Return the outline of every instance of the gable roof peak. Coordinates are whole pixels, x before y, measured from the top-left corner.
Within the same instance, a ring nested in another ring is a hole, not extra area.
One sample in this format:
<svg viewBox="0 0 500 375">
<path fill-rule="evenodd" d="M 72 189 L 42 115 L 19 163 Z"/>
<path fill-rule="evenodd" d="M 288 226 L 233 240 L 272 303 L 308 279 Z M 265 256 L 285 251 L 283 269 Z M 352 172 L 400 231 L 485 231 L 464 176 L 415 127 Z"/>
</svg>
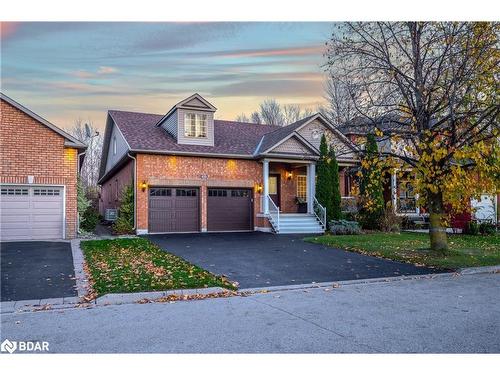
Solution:
<svg viewBox="0 0 500 375">
<path fill-rule="evenodd" d="M 8 96 L 0 92 L 0 98 L 11 105 L 40 123 L 60 135 L 66 140 L 65 145 L 71 147 L 82 149 L 86 149 L 87 147 L 84 143 L 72 135 L 63 130 L 30 110 Z"/>
<path fill-rule="evenodd" d="M 186 109 L 193 109 L 211 112 L 214 112 L 218 109 L 214 106 L 199 94 L 195 92 L 194 94 L 182 100 L 174 105 L 158 122 L 155 126 L 160 126 L 165 120 L 179 108 Z"/>
</svg>

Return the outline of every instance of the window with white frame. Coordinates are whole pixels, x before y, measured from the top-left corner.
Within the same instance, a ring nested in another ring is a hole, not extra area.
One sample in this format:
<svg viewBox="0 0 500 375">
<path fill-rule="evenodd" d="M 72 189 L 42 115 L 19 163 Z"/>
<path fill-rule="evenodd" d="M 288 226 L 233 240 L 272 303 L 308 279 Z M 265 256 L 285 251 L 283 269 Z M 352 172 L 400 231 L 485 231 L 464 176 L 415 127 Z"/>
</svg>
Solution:
<svg viewBox="0 0 500 375">
<path fill-rule="evenodd" d="M 207 136 L 207 115 L 205 114 L 185 113 L 185 136 L 190 137 L 203 138 Z"/>
<path fill-rule="evenodd" d="M 307 201 L 307 176 L 305 175 L 298 175 L 297 178 L 297 197 L 302 200 Z"/>
</svg>

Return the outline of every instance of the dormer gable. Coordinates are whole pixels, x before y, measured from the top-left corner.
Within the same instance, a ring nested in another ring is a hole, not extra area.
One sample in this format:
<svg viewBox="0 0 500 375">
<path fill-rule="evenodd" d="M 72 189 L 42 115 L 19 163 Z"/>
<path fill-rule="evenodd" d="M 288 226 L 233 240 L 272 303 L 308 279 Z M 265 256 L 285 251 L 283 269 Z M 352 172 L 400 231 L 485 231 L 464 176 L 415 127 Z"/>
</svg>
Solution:
<svg viewBox="0 0 500 375">
<path fill-rule="evenodd" d="M 173 106 L 161 120 L 155 126 L 160 126 L 176 139 L 178 144 L 184 144 L 214 146 L 214 113 L 217 109 L 213 105 L 206 100 L 200 95 L 196 93 Z"/>
</svg>

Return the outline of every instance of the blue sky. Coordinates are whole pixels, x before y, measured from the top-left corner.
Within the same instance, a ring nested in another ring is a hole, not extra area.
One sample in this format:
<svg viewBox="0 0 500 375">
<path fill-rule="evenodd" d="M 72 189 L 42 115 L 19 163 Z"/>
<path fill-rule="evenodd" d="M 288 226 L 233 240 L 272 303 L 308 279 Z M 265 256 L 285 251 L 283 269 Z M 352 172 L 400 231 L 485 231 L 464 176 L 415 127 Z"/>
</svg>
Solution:
<svg viewBox="0 0 500 375">
<path fill-rule="evenodd" d="M 107 109 L 165 113 L 172 105 L 197 91 L 218 108 L 215 116 L 220 119 L 233 119 L 240 113 L 251 113 L 264 98 L 274 97 L 283 103 L 294 103 L 313 108 L 322 103 L 324 78 L 322 70 L 324 45 L 333 29 L 332 23 L 108 23 L 2 23 L 1 50 L 1 91 L 61 127 L 70 127 L 77 118 L 93 121 L 95 125 L 103 127 Z"/>
</svg>

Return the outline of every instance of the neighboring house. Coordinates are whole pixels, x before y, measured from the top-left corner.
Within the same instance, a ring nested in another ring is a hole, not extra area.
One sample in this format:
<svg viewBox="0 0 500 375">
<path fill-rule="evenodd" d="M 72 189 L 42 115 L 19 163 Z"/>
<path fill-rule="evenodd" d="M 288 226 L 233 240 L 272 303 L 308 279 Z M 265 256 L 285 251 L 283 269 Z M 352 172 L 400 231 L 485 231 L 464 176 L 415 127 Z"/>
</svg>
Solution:
<svg viewBox="0 0 500 375">
<path fill-rule="evenodd" d="M 417 203 L 418 195 L 414 192 L 412 171 L 410 169 L 398 177 L 399 173 L 395 171 L 389 177 L 384 185 L 384 198 L 386 202 L 391 202 L 397 215 L 412 218 L 417 221 L 425 219 L 428 215 L 425 207 L 420 207 Z M 384 136 L 397 133 L 402 128 L 399 122 L 387 116 L 374 121 L 374 123 L 370 122 L 363 118 L 358 117 L 345 124 L 337 128 L 350 139 L 354 143 L 361 147 L 366 140 L 367 134 L 374 133 L 375 127 L 383 132 L 384 138 L 378 140 L 378 146 L 380 151 L 399 153 L 404 147 L 405 143 L 401 139 L 395 141 Z M 481 195 L 481 200 L 471 199 L 469 209 L 463 213 L 452 215 L 451 220 L 450 227 L 454 229 L 463 230 L 471 219 L 482 221 L 498 222 L 498 206 L 500 202 L 500 195 L 490 194 L 486 193 Z"/>
<path fill-rule="evenodd" d="M 136 203 L 135 228 L 137 233 L 192 232 L 261 230 L 282 233 L 305 232 L 324 232 L 323 210 L 315 201 L 315 168 L 319 155 L 319 143 L 323 133 L 336 150 L 341 171 L 341 190 L 344 195 L 349 196 L 350 182 L 345 169 L 357 164 L 355 146 L 320 114 L 310 116 L 287 126 L 281 127 L 230 121 L 214 120 L 215 107 L 197 93 L 173 106 L 165 115 L 108 110 L 99 181 L 101 186 L 100 211 L 104 216 L 107 210 L 118 208 L 121 192 L 126 185 L 133 183 Z"/>
<path fill-rule="evenodd" d="M 75 238 L 77 230 L 77 194 L 76 190 L 78 166 L 82 160 L 86 146 L 75 138 L 5 95 L 1 93 L 0 151 L 0 241 L 19 240 L 31 240 Z"/>
</svg>

